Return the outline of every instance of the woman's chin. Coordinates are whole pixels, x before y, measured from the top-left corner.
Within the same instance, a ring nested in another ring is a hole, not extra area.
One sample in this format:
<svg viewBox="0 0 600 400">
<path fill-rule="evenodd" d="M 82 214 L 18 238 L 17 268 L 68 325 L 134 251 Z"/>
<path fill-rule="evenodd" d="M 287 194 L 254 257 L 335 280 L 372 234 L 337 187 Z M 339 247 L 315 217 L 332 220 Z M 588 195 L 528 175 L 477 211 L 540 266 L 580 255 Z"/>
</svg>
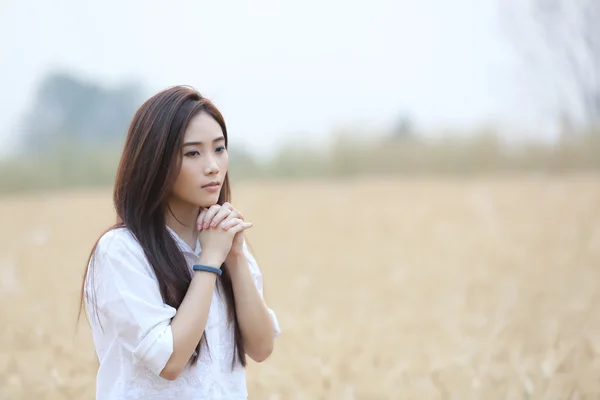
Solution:
<svg viewBox="0 0 600 400">
<path fill-rule="evenodd" d="M 209 197 L 211 198 L 204 198 L 200 199 L 197 203 L 198 206 L 202 208 L 208 208 L 214 205 L 218 204 L 219 195 L 216 196 L 213 197 L 215 198 Z"/>
</svg>

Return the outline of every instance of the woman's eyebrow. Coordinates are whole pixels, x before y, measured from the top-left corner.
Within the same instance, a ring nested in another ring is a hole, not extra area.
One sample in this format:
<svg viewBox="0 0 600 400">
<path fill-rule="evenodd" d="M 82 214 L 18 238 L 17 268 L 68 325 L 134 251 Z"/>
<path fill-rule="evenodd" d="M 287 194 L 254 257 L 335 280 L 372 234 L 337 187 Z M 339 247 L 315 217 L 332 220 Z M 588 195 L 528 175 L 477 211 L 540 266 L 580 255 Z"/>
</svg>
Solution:
<svg viewBox="0 0 600 400">
<path fill-rule="evenodd" d="M 189 141 L 191 142 L 186 142 L 181 146 L 183 147 L 197 145 L 203 145 L 203 142 L 199 141 Z M 221 136 L 216 138 L 211 142 L 215 143 L 219 141 L 221 141 L 225 139 L 224 136 Z"/>
</svg>

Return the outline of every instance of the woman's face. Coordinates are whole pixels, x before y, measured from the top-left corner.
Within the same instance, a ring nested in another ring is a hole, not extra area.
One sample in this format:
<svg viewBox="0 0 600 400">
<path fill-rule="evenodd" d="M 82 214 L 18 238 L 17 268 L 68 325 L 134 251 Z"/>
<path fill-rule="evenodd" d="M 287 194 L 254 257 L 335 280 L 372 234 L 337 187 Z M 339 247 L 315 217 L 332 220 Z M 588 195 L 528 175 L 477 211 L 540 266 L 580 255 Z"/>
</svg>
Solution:
<svg viewBox="0 0 600 400">
<path fill-rule="evenodd" d="M 202 112 L 191 119 L 184 136 L 183 144 L 181 148 L 181 168 L 172 189 L 171 200 L 179 203 L 188 204 L 194 207 L 208 207 L 217 203 L 228 168 L 228 155 L 225 146 L 225 139 L 220 125 L 208 113 Z"/>
</svg>

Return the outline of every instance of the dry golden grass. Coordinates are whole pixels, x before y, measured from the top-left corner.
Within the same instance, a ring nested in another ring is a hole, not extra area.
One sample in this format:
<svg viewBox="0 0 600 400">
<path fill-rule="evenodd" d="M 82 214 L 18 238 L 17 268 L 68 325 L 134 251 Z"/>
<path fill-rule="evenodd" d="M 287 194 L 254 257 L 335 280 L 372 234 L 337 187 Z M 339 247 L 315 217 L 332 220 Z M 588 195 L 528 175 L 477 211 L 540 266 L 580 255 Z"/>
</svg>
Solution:
<svg viewBox="0 0 600 400">
<path fill-rule="evenodd" d="M 248 382 L 250 399 L 600 399 L 600 178 L 590 176 L 557 178 L 531 177 L 466 180 L 408 180 L 245 184 L 234 188 L 234 202 L 255 225 L 249 236 L 265 275 L 266 297 L 278 314 L 284 334 L 277 339 L 275 354 L 266 363 L 249 366 Z M 95 238 L 113 219 L 110 192 L 98 191 L 0 200 L 0 321 L 0 399 L 93 399 L 96 361 L 85 321 L 74 338 L 79 286 L 87 254 Z"/>
</svg>

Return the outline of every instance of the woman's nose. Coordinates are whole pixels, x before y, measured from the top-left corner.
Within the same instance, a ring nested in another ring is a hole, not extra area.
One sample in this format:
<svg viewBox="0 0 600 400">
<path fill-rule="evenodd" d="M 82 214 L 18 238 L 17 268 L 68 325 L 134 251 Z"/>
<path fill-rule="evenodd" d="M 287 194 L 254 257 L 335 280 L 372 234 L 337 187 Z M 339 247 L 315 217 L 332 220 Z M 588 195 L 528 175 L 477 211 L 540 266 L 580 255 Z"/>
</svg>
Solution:
<svg viewBox="0 0 600 400">
<path fill-rule="evenodd" d="M 217 163 L 216 163 L 214 159 L 210 158 L 208 162 L 205 169 L 205 173 L 208 174 L 215 174 L 219 172 L 220 170 Z"/>
</svg>

